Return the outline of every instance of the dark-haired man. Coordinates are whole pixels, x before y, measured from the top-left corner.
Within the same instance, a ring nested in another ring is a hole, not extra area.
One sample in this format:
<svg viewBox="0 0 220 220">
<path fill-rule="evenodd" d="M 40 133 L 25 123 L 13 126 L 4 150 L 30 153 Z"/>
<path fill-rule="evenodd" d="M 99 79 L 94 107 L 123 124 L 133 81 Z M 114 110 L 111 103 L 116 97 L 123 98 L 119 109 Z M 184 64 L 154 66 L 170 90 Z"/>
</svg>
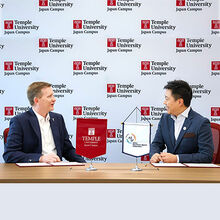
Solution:
<svg viewBox="0 0 220 220">
<path fill-rule="evenodd" d="M 53 112 L 56 99 L 55 99 L 51 84 L 44 82 L 34 82 L 28 87 L 27 94 L 30 103 L 32 107 L 30 110 L 14 117 L 10 121 L 10 125 L 8 137 L 5 146 L 5 151 L 3 155 L 4 161 L 10 163 L 41 162 L 52 163 L 61 161 L 63 157 L 69 161 L 86 162 L 81 156 L 76 154 L 74 149 L 69 139 L 69 138 L 62 115 Z"/>
<path fill-rule="evenodd" d="M 167 163 L 175 163 L 179 162 L 192 163 L 208 163 L 212 162 L 213 152 L 214 149 L 213 144 L 211 129 L 209 120 L 191 109 L 190 105 L 192 97 L 192 90 L 188 83 L 184 81 L 180 80 L 175 80 L 167 83 L 167 85 L 163 88 L 166 89 L 165 95 L 165 99 L 164 103 L 167 109 L 167 114 L 163 114 L 158 125 L 158 128 L 156 132 L 155 137 L 151 145 L 150 151 L 151 163 L 157 163 L 161 161 Z M 167 147 L 167 153 L 162 151 Z"/>
</svg>

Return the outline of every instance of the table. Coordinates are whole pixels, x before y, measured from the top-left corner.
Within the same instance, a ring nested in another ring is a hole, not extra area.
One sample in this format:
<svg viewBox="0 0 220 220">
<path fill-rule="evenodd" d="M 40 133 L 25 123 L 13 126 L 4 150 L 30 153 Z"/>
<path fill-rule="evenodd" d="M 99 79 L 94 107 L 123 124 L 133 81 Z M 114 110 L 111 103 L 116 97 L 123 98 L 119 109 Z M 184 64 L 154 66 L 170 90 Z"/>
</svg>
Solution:
<svg viewBox="0 0 220 220">
<path fill-rule="evenodd" d="M 160 168 L 158 169 L 149 164 L 139 164 L 139 167 L 144 170 L 135 172 L 130 170 L 136 166 L 133 164 L 126 164 L 102 163 L 98 163 L 92 164 L 99 170 L 95 171 L 88 171 L 84 170 L 90 165 L 89 163 L 84 166 L 80 166 L 50 167 L 19 167 L 15 164 L 0 164 L 0 183 L 220 183 L 220 168 L 188 168 L 183 167 L 177 168 L 178 167 Z"/>
</svg>

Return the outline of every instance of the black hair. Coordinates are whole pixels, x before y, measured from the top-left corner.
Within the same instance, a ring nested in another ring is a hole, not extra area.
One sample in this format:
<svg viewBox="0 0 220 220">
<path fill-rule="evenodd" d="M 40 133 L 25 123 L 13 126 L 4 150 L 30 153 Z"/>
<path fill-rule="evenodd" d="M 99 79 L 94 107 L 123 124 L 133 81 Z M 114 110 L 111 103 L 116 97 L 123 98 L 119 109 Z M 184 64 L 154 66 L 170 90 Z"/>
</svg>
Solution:
<svg viewBox="0 0 220 220">
<path fill-rule="evenodd" d="M 180 98 L 182 98 L 186 107 L 189 107 L 191 102 L 192 96 L 192 90 L 188 83 L 182 80 L 175 80 L 173 81 L 169 81 L 165 87 L 164 85 L 164 89 L 166 89 L 171 90 L 172 94 L 175 99 L 176 100 Z"/>
</svg>

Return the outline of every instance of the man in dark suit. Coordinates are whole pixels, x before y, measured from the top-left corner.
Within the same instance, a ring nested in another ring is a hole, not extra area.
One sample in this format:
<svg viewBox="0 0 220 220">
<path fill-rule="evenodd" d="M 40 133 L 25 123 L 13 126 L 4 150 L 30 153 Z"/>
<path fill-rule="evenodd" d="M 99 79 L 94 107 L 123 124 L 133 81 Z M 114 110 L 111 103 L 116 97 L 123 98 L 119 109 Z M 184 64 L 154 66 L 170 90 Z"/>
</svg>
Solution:
<svg viewBox="0 0 220 220">
<path fill-rule="evenodd" d="M 161 161 L 163 162 L 170 163 L 182 162 L 189 163 L 208 163 L 212 162 L 214 148 L 213 145 L 212 135 L 209 120 L 191 109 L 190 105 L 192 97 L 192 90 L 188 83 L 184 81 L 180 80 L 175 80 L 170 82 L 163 88 L 166 89 L 165 95 L 165 99 L 164 103 L 167 109 L 167 114 L 163 114 L 158 125 L 158 128 L 156 132 L 155 137 L 151 145 L 150 151 L 151 163 L 157 163 Z M 167 153 L 162 151 L 167 147 Z"/>
<path fill-rule="evenodd" d="M 44 162 L 49 163 L 62 161 L 62 156 L 69 161 L 86 162 L 83 158 L 75 153 L 75 150 L 70 141 L 69 138 L 62 115 L 53 112 L 56 99 L 55 98 L 50 84 L 45 82 L 34 82 L 28 87 L 27 94 L 30 103 L 32 107 L 29 111 L 16 116 L 11 119 L 8 137 L 3 156 L 4 160 L 9 163 L 26 162 Z"/>
</svg>

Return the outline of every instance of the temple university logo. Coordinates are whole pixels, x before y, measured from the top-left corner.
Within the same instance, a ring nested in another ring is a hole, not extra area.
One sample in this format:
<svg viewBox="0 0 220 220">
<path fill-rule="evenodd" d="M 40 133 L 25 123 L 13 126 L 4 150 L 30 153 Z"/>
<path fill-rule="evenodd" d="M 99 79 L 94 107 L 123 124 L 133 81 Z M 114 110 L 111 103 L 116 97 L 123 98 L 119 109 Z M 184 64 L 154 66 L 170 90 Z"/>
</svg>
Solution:
<svg viewBox="0 0 220 220">
<path fill-rule="evenodd" d="M 48 47 L 48 39 L 41 39 L 43 38 L 39 39 L 39 46 L 40 48 L 44 48 Z"/>
<path fill-rule="evenodd" d="M 82 70 L 82 61 L 73 61 L 73 70 Z"/>
<path fill-rule="evenodd" d="M 8 62 L 4 62 L 4 70 L 7 71 L 13 71 L 13 62 L 9 61 L 11 62 L 6 61 Z"/>
<path fill-rule="evenodd" d="M 150 161 L 150 158 L 148 153 L 147 155 L 141 156 L 141 161 Z"/>
<path fill-rule="evenodd" d="M 220 107 L 211 107 L 211 116 L 220 116 Z"/>
<path fill-rule="evenodd" d="M 82 106 L 74 106 L 73 109 L 73 115 L 82 115 Z"/>
<path fill-rule="evenodd" d="M 176 6 L 185 6 L 185 0 L 176 0 Z"/>
<path fill-rule="evenodd" d="M 211 64 L 211 68 L 212 70 L 216 70 L 219 71 L 220 69 L 220 61 L 212 61 Z"/>
<path fill-rule="evenodd" d="M 82 20 L 73 20 L 73 29 L 82 29 Z"/>
<path fill-rule="evenodd" d="M 145 116 L 149 116 L 150 114 L 150 107 L 148 107 L 144 106 L 146 107 L 141 107 L 141 115 Z"/>
<path fill-rule="evenodd" d="M 14 114 L 14 107 L 5 107 L 5 116 L 13 116 Z"/>
<path fill-rule="evenodd" d="M 107 0 L 107 6 L 116 6 L 116 0 Z"/>
<path fill-rule="evenodd" d="M 211 28 L 214 29 L 220 29 L 220 20 L 212 20 L 211 23 Z"/>
<path fill-rule="evenodd" d="M 39 6 L 48 6 L 48 0 L 39 0 Z"/>
<path fill-rule="evenodd" d="M 150 61 L 141 61 L 141 70 L 150 70 Z"/>
<path fill-rule="evenodd" d="M 95 135 L 95 128 L 88 128 L 88 135 Z"/>
<path fill-rule="evenodd" d="M 108 38 L 107 41 L 107 47 L 116 47 L 116 38 Z"/>
<path fill-rule="evenodd" d="M 107 93 L 116 93 L 116 84 L 107 84 Z"/>
<path fill-rule="evenodd" d="M 141 29 L 150 29 L 150 20 L 141 20 Z"/>
<path fill-rule="evenodd" d="M 176 41 L 176 47 L 185 47 L 185 38 L 177 38 Z"/>
<path fill-rule="evenodd" d="M 116 129 L 107 129 L 107 138 L 116 138 Z"/>
<path fill-rule="evenodd" d="M 13 29 L 13 20 L 5 20 L 4 23 L 4 29 Z"/>
</svg>

